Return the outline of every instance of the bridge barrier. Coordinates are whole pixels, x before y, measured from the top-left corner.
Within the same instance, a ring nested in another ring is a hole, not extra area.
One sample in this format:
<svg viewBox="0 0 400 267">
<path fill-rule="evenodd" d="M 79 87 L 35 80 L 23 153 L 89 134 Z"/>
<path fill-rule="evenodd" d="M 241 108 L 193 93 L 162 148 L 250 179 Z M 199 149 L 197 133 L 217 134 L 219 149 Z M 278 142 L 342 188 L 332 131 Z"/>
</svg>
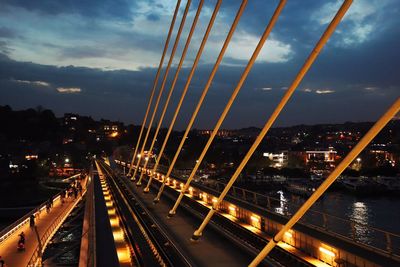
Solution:
<svg viewBox="0 0 400 267">
<path fill-rule="evenodd" d="M 96 266 L 96 245 L 95 238 L 96 240 L 95 233 L 95 216 L 94 203 L 95 201 L 94 196 L 94 192 L 93 171 L 91 170 L 88 180 L 87 187 L 85 209 L 83 225 L 82 230 L 82 237 L 81 242 L 79 263 L 79 267 L 92 267 Z"/>
<path fill-rule="evenodd" d="M 46 202 L 44 202 L 31 211 L 1 231 L 0 232 L 0 244 L 4 241 L 10 236 L 17 231 L 23 226 L 30 221 L 30 217 L 31 215 L 35 215 L 35 219 L 46 207 Z M 54 201 L 58 200 L 60 197 L 60 193 L 59 193 L 52 197 Z"/>
<path fill-rule="evenodd" d="M 31 215 L 35 215 L 36 218 L 38 217 L 36 215 L 40 215 L 40 214 L 46 207 L 46 202 L 43 202 L 34 209 L 26 214 L 22 217 L 10 225 L 5 228 L 1 231 L 0 232 L 0 244 L 4 241 L 15 232 L 19 230 L 24 225 L 29 222 L 30 218 Z M 57 194 L 53 196 L 53 201 L 56 201 L 61 197 L 59 192 Z M 73 177 L 77 177 L 78 174 L 72 176 L 66 179 L 69 179 Z"/>
<path fill-rule="evenodd" d="M 85 179 L 84 190 L 80 196 L 75 200 L 73 204 L 66 209 L 58 216 L 42 235 L 36 248 L 31 258 L 28 263 L 27 267 L 39 267 L 43 266 L 41 260 L 43 252 L 47 244 L 51 239 L 68 216 L 70 213 L 81 200 L 86 192 L 87 185 L 88 179 Z M 57 201 L 61 196 L 58 194 Z M 45 206 L 40 209 L 43 210 Z"/>
<path fill-rule="evenodd" d="M 309 210 L 306 214 L 300 221 L 301 224 L 320 233 L 327 234 L 331 236 L 355 245 L 369 251 L 400 262 L 400 235 L 357 222 L 319 211 L 313 210 Z M 224 202 L 216 208 L 220 211 L 230 214 L 240 221 L 250 224 L 270 235 L 275 234 L 280 228 L 282 223 L 288 220 L 293 213 L 301 206 L 302 202 L 294 203 L 287 199 L 272 197 L 238 187 L 232 187 L 228 194 L 231 200 L 238 200 L 242 203 L 248 203 L 244 206 L 253 207 L 261 212 L 252 217 L 245 207 L 237 206 L 234 215 L 230 209 L 230 199 Z M 194 182 L 192 191 L 198 191 L 193 189 L 197 188 L 201 191 L 207 188 L 215 195 L 223 190 L 225 184 L 218 181 L 214 181 L 207 183 Z M 304 242 L 303 238 L 307 239 L 301 232 L 293 231 L 290 238 L 284 238 L 284 242 L 295 247 L 302 247 Z M 186 180 L 181 176 L 179 171 L 175 171 L 173 176 L 171 175 L 167 184 L 178 190 L 182 182 Z M 352 255 L 343 250 L 338 250 L 336 254 L 347 258 L 346 262 L 361 261 L 361 258 Z M 324 254 L 321 250 L 320 247 L 313 247 L 312 243 L 307 245 L 307 250 L 311 248 L 311 255 L 317 258 Z M 161 165 L 154 177 L 159 180 L 164 179 L 163 171 L 167 168 Z M 215 198 L 210 195 L 205 199 L 209 205 L 213 205 Z M 274 222 L 264 213 L 267 211 L 279 220 Z M 331 265 L 336 266 L 333 258 L 328 256 Z M 149 175 L 151 170 L 144 168 L 145 173 Z M 257 225 L 253 224 L 258 217 L 259 222 Z M 138 171 L 142 171 L 141 166 Z M 325 251 L 325 246 L 321 249 Z M 364 237 L 368 234 L 368 238 Z M 328 247 L 328 250 L 333 248 Z"/>
<path fill-rule="evenodd" d="M 333 235 L 356 243 L 369 249 L 377 249 L 382 253 L 390 255 L 400 256 L 400 234 L 390 232 L 355 221 L 343 218 L 330 214 L 312 209 L 310 209 L 303 217 L 300 222 L 321 231 L 328 232 Z M 293 214 L 301 207 L 301 200 L 296 203 L 287 199 L 273 197 L 265 195 L 239 187 L 233 186 L 228 193 L 231 197 L 238 198 L 250 204 L 262 207 L 273 213 L 289 218 Z M 226 184 L 218 181 L 213 181 L 210 183 L 205 183 L 193 182 L 194 186 L 199 185 L 208 187 L 220 192 L 225 188 Z M 183 172 L 175 169 L 172 176 L 182 179 Z M 158 171 L 165 172 L 168 168 L 165 166 L 159 166 Z M 194 178 L 196 179 L 200 181 L 200 175 Z M 149 168 L 146 173 L 150 174 Z"/>
<path fill-rule="evenodd" d="M 311 227 L 331 234 L 374 250 L 377 249 L 381 252 L 390 255 L 395 255 L 400 256 L 400 234 L 397 234 L 370 226 L 359 222 L 342 218 L 334 215 L 311 209 L 303 216 L 300 222 Z M 302 202 L 294 203 L 286 199 L 280 199 L 237 187 L 232 187 L 228 194 L 233 197 L 238 198 L 250 204 L 262 207 L 273 213 L 289 218 L 293 214 L 300 208 Z M 202 184 L 220 192 L 225 188 L 225 183 L 217 181 L 212 183 Z"/>
</svg>

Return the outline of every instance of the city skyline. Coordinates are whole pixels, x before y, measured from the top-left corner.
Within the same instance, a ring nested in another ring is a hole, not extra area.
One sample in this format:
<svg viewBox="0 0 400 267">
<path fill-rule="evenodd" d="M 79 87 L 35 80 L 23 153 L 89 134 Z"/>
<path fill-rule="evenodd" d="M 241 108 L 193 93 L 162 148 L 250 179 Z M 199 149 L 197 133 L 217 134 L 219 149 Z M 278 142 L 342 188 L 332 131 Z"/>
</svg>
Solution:
<svg viewBox="0 0 400 267">
<path fill-rule="evenodd" d="M 145 1 L 122 1 L 112 7 L 107 1 L 83 3 L 73 1 L 58 4 L 53 2 L 29 3 L 4 1 L 1 8 L 0 29 L 0 67 L 1 105 L 9 104 L 16 110 L 40 105 L 53 110 L 58 115 L 69 112 L 122 121 L 126 123 L 140 124 L 146 107 L 160 54 L 175 3 L 171 1 L 156 4 Z M 286 126 L 302 124 L 337 123 L 348 121 L 374 121 L 398 95 L 400 82 L 396 72 L 399 67 L 398 48 L 400 31 L 396 28 L 399 10 L 395 1 L 376 1 L 356 1 L 309 73 L 274 126 Z M 302 5 L 297 0 L 288 3 L 245 84 L 223 127 L 228 129 L 262 125 L 295 75 L 309 51 L 340 3 L 332 0 L 322 4 L 312 2 Z M 206 105 L 195 124 L 195 128 L 212 128 L 215 122 L 208 118 L 218 116 L 232 91 L 276 3 L 267 3 L 256 1 L 247 7 L 226 56 L 206 99 Z M 187 121 L 208 76 L 215 57 L 238 7 L 239 3 L 223 3 L 208 44 L 177 122 L 177 129 L 181 130 Z M 175 106 L 215 1 L 207 1 L 191 46 L 171 104 Z M 198 2 L 193 1 L 183 36 L 186 36 Z M 174 61 L 176 66 L 182 49 L 182 40 Z M 169 108 L 164 126 L 168 125 L 173 107 Z M 174 69 L 169 76 L 168 89 L 173 75 Z"/>
</svg>

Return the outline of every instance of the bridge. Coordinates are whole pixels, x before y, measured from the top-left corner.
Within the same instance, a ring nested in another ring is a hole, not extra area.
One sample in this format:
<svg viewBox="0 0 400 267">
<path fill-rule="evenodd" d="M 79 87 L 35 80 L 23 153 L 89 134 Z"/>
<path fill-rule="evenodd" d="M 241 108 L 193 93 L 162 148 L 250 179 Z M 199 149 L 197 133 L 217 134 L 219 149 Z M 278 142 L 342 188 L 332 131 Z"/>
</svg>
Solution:
<svg viewBox="0 0 400 267">
<path fill-rule="evenodd" d="M 286 0 L 280 0 L 230 98 L 188 176 L 183 176 L 175 166 L 184 145 L 247 4 L 248 0 L 242 0 L 210 75 L 188 123 L 172 160 L 165 167 L 161 162 L 172 131 L 223 0 L 217 0 L 180 97 L 161 146 L 156 142 L 173 92 L 182 67 L 205 0 L 200 0 L 169 90 L 161 110 L 159 108 L 168 76 L 186 21 L 186 17 L 191 7 L 191 0 L 186 2 L 167 65 L 164 61 L 181 4 L 178 0 L 175 9 L 138 138 L 129 158 L 98 157 L 93 159 L 91 166 L 82 182 L 84 190 L 77 198 L 62 199 L 59 195 L 54 196 L 53 208 L 46 210 L 46 202 L 0 232 L 0 254 L 9 266 L 55 266 L 58 259 L 79 247 L 74 266 L 317 266 L 400 266 L 400 235 L 327 214 L 310 208 L 326 191 L 344 170 L 400 110 L 400 99 L 395 100 L 365 135 L 307 200 L 302 203 L 291 203 L 234 186 L 235 182 L 304 77 L 320 53 L 351 5 L 352 0 L 345 0 L 307 58 L 245 156 L 227 183 L 215 181 L 202 181 L 197 174 L 198 170 L 260 52 L 286 4 Z M 374 233 L 372 242 L 364 242 L 356 230 L 360 228 L 365 228 Z M 24 251 L 17 250 L 17 242 L 22 231 L 26 234 L 26 247 Z M 73 242 L 64 240 L 73 232 L 77 233 Z M 30 217 L 35 216 L 35 226 L 30 226 Z M 156 90 L 163 69 L 161 86 Z M 159 111 L 158 123 L 153 123 Z"/>
</svg>

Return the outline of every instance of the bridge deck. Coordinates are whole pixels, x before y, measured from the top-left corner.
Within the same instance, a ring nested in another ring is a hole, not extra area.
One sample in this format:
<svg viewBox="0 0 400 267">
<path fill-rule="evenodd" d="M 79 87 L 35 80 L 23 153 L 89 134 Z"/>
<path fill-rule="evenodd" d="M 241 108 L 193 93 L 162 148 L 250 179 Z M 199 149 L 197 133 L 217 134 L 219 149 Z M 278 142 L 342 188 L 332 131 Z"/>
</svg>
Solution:
<svg viewBox="0 0 400 267">
<path fill-rule="evenodd" d="M 20 228 L 20 230 L 16 231 L 0 244 L 0 254 L 5 262 L 7 266 L 27 266 L 28 263 L 38 245 L 38 241 L 34 228 L 31 228 L 27 222 L 25 225 Z M 63 206 L 59 198 L 54 201 L 52 208 L 48 214 L 44 208 L 36 216 L 35 220 L 35 224 L 37 227 L 39 235 L 41 236 L 45 233 L 48 228 L 62 213 L 73 205 L 80 199 L 78 198 L 75 200 L 70 198 L 66 200 Z M 26 239 L 25 244 L 25 251 L 17 251 L 17 244 L 19 240 L 19 234 L 23 231 Z"/>
<path fill-rule="evenodd" d="M 164 227 L 168 229 L 170 234 L 184 251 L 186 255 L 190 255 L 191 259 L 199 266 L 245 266 L 251 261 L 252 256 L 246 253 L 242 250 L 234 246 L 227 240 L 216 234 L 215 235 L 211 234 L 206 235 L 197 243 L 191 243 L 190 238 L 195 228 L 199 223 L 198 219 L 188 216 L 182 212 L 178 213 L 171 219 L 167 219 L 167 215 L 172 203 L 167 200 L 166 198 L 155 206 L 153 204 L 153 200 L 155 196 L 153 192 L 146 194 L 142 192 L 142 187 L 138 188 L 131 183 L 130 187 L 135 194 L 140 196 L 140 200 L 144 203 L 146 207 Z"/>
</svg>

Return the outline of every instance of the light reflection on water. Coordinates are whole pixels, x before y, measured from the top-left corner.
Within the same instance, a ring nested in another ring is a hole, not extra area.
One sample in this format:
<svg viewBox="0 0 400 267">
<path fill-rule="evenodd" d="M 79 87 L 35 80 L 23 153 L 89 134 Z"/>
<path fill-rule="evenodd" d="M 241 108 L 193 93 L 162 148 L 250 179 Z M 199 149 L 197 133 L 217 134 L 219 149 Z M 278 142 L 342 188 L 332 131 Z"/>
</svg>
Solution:
<svg viewBox="0 0 400 267">
<path fill-rule="evenodd" d="M 360 201 L 358 201 L 353 203 L 348 209 L 348 218 L 353 221 L 355 222 L 354 227 L 354 232 L 356 239 L 366 243 L 369 243 L 371 239 L 369 229 L 365 226 L 369 225 L 369 216 L 370 212 L 369 209 L 365 203 Z"/>
<path fill-rule="evenodd" d="M 279 206 L 277 207 L 275 207 L 275 212 L 282 215 L 286 215 L 288 214 L 287 210 L 288 212 L 286 201 L 287 203 L 287 199 L 286 199 L 284 194 L 283 191 L 279 190 L 281 191 L 277 191 L 277 193 L 279 197 Z"/>
<path fill-rule="evenodd" d="M 323 212 L 333 216 L 328 216 L 328 220 L 327 224 L 328 230 L 352 238 L 352 229 L 349 220 L 356 222 L 354 229 L 354 233 L 357 241 L 364 243 L 377 245 L 379 242 L 379 247 L 385 249 L 386 245 L 386 237 L 384 232 L 374 230 L 367 227 L 372 227 L 387 231 L 399 235 L 400 233 L 400 196 L 359 197 L 341 192 L 326 192 L 323 197 L 312 206 L 312 210 Z M 275 199 L 272 203 L 272 207 L 275 212 L 282 215 L 289 215 L 294 213 L 299 207 L 284 202 L 287 201 L 293 203 L 292 194 L 285 191 L 270 191 L 267 194 Z M 323 225 L 322 217 L 316 213 L 308 212 L 302 219 L 303 221 L 317 225 Z M 392 247 L 400 247 L 400 238 L 396 238 L 392 236 Z M 306 200 L 302 197 L 300 201 L 294 201 L 295 204 L 300 205 Z"/>
</svg>

